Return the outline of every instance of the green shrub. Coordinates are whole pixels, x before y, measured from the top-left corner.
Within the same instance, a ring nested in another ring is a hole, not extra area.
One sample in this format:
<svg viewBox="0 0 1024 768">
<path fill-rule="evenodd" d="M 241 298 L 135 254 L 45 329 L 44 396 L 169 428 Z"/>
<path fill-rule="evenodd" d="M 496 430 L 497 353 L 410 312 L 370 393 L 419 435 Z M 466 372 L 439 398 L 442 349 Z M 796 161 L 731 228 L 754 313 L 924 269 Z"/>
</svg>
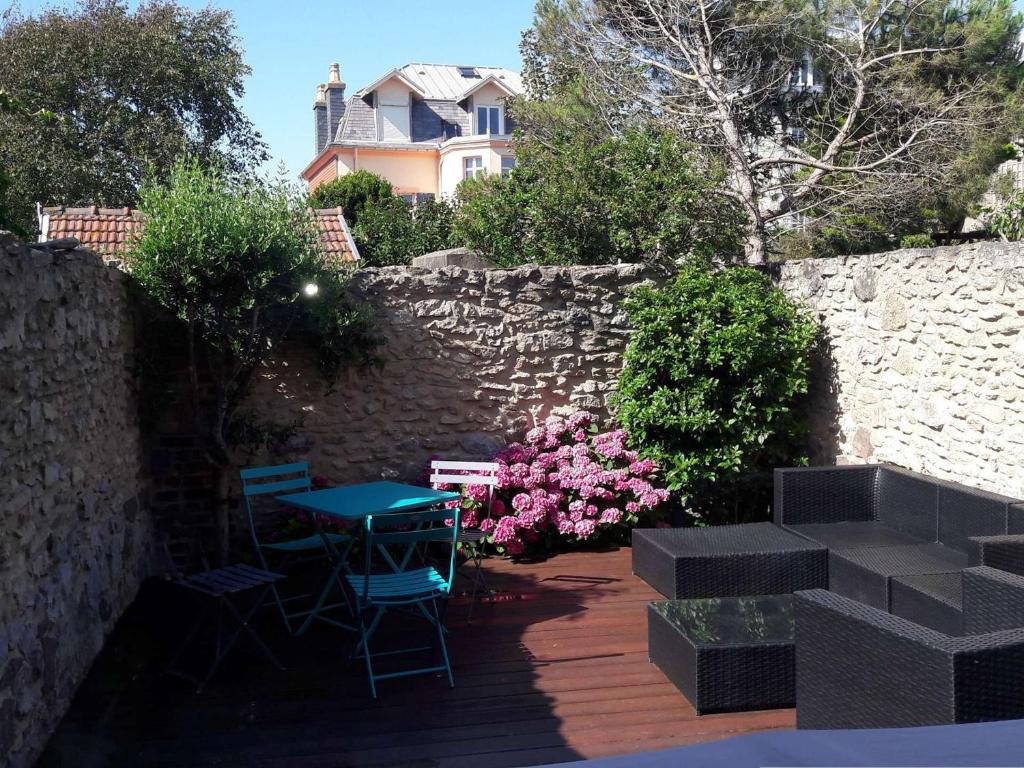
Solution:
<svg viewBox="0 0 1024 768">
<path fill-rule="evenodd" d="M 309 200 L 311 207 L 319 209 L 341 207 L 349 225 L 354 227 L 367 205 L 377 203 L 395 197 L 391 185 L 385 178 L 364 170 L 360 170 L 345 175 L 320 185 L 310 194 Z"/>
<path fill-rule="evenodd" d="M 454 246 L 452 231 L 454 212 L 452 205 L 444 200 L 425 200 L 413 207 L 398 196 L 391 197 L 368 203 L 363 210 L 357 225 L 352 230 L 364 266 L 387 266 L 408 264 L 416 256 Z"/>
<path fill-rule="evenodd" d="M 639 287 L 624 304 L 633 329 L 627 348 L 616 399 L 619 420 L 637 451 L 661 466 L 667 485 L 693 512 L 714 518 L 717 499 L 727 485 L 775 467 L 800 463 L 806 430 L 797 403 L 807 391 L 810 353 L 817 326 L 759 272 L 742 266 L 716 272 L 701 264 L 687 263 L 664 288 Z"/>
<path fill-rule="evenodd" d="M 931 235 L 927 233 L 921 233 L 919 234 L 910 234 L 902 236 L 900 240 L 900 248 L 906 249 L 915 248 L 931 248 L 936 245 Z"/>
<path fill-rule="evenodd" d="M 1024 238 L 1024 191 L 1016 191 L 1001 199 L 997 206 L 985 209 L 984 213 L 987 219 L 989 228 L 1005 240 L 1018 241 Z"/>
<path fill-rule="evenodd" d="M 610 264 L 654 259 L 671 260 L 689 253 L 738 255 L 742 217 L 730 199 L 715 192 L 724 175 L 721 169 L 702 162 L 691 147 L 668 133 L 650 131 L 627 131 L 622 136 L 596 141 L 589 133 L 557 138 L 551 142 L 521 141 L 516 145 L 517 165 L 507 178 L 491 175 L 463 181 L 457 189 L 458 205 L 455 227 L 459 243 L 490 255 L 498 265 L 509 266 L 525 263 L 552 264 Z"/>
</svg>

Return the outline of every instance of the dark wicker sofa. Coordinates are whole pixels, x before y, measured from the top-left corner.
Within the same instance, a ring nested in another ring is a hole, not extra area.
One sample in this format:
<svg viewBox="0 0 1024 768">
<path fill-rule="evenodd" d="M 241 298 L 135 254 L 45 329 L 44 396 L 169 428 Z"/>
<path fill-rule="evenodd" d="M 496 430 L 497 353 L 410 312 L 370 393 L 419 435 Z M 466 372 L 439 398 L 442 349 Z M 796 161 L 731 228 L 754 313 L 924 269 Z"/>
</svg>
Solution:
<svg viewBox="0 0 1024 768">
<path fill-rule="evenodd" d="M 1024 718 L 1024 577 L 987 567 L 968 568 L 960 574 L 963 600 L 963 632 L 959 635 L 947 635 L 828 591 L 814 590 L 796 593 L 797 727 L 814 729 L 894 727 Z"/>
<path fill-rule="evenodd" d="M 970 566 L 988 565 L 1024 575 L 1024 505 L 1019 500 L 936 479 L 887 464 L 775 469 L 774 523 L 829 549 L 829 590 L 882 610 L 891 611 L 916 620 L 932 612 L 921 607 L 939 603 L 948 610 L 930 626 L 947 632 L 959 623 L 960 584 L 956 574 Z"/>
</svg>

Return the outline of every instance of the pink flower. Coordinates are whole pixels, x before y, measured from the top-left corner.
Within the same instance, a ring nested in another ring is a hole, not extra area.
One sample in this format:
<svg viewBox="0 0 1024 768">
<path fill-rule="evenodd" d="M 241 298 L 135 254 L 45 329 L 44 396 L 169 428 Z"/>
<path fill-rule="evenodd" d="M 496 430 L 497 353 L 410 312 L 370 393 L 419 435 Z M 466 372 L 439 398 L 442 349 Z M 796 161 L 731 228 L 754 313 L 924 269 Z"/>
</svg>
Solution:
<svg viewBox="0 0 1024 768">
<path fill-rule="evenodd" d="M 621 520 L 622 512 L 618 509 L 613 507 L 605 510 L 601 513 L 600 520 L 601 523 L 612 524 L 616 524 Z"/>
<path fill-rule="evenodd" d="M 532 446 L 538 445 L 543 442 L 547 435 L 547 431 L 542 427 L 535 427 L 528 431 L 525 437 L 526 443 Z"/>
<path fill-rule="evenodd" d="M 474 501 L 479 502 L 485 502 L 488 496 L 488 490 L 487 486 L 479 484 L 469 484 L 465 486 L 464 491 L 465 496 Z"/>
<path fill-rule="evenodd" d="M 581 539 L 585 539 L 591 536 L 596 531 L 597 527 L 596 523 L 590 519 L 584 519 L 575 523 L 574 530 L 577 536 Z"/>
<path fill-rule="evenodd" d="M 634 514 L 639 512 L 640 508 L 639 504 L 634 501 L 628 501 L 625 505 L 625 509 L 627 513 Z"/>
<path fill-rule="evenodd" d="M 654 464 L 652 460 L 646 458 L 641 460 L 636 460 L 631 463 L 629 467 L 629 471 L 637 475 L 643 476 L 651 473 L 654 469 Z"/>
<path fill-rule="evenodd" d="M 519 493 L 513 498 L 512 503 L 513 509 L 517 512 L 521 513 L 532 508 L 533 501 L 530 495 L 526 493 Z"/>
<path fill-rule="evenodd" d="M 578 411 L 568 418 L 567 423 L 567 429 L 576 430 L 590 426 L 593 420 L 593 414 L 586 411 Z"/>
<path fill-rule="evenodd" d="M 479 529 L 484 533 L 488 533 L 494 529 L 495 525 L 493 518 L 485 518 L 479 522 Z"/>
<path fill-rule="evenodd" d="M 506 544 L 510 542 L 518 540 L 515 517 L 505 516 L 500 518 L 495 526 L 493 536 L 494 541 L 499 544 Z"/>
</svg>

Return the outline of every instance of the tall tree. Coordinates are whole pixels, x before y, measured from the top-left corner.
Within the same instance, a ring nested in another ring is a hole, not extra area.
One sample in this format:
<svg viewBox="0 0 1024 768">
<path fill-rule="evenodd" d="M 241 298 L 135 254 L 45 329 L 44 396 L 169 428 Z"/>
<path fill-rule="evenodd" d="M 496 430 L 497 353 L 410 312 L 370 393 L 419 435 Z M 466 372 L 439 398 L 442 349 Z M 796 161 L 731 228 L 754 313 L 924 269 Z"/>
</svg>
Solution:
<svg viewBox="0 0 1024 768">
<path fill-rule="evenodd" d="M 847 215 L 941 195 L 962 178 L 963 165 L 954 162 L 976 138 L 1009 129 L 1007 95 L 1018 89 L 1021 17 L 1006 0 L 540 0 L 535 27 L 537 45 L 547 59 L 541 83 L 568 82 L 590 94 L 610 126 L 640 117 L 662 123 L 705 153 L 719 157 L 729 169 L 729 180 L 719 191 L 735 200 L 746 217 L 745 255 L 751 264 L 764 261 L 770 236 L 787 218 L 799 213 L 828 217 L 834 227 Z"/>
<path fill-rule="evenodd" d="M 45 110 L 30 111 L 25 104 L 2 89 L 0 89 L 0 115 L 17 116 L 23 119 L 32 121 L 39 120 L 53 120 L 53 114 Z M 16 222 L 11 212 L 10 205 L 7 194 L 11 184 L 11 178 L 0 162 L 0 229 L 9 229 L 21 236 L 25 236 L 28 232 Z"/>
<path fill-rule="evenodd" d="M 270 185 L 247 180 L 234 181 L 192 159 L 171 164 L 167 182 L 149 181 L 141 189 L 141 206 L 148 220 L 125 254 L 126 265 L 145 294 L 180 322 L 158 339 L 161 347 L 174 343 L 171 334 L 180 334 L 185 349 L 188 390 L 184 405 L 191 410 L 195 434 L 202 438 L 207 461 L 221 472 L 216 509 L 219 556 L 224 557 L 228 547 L 227 482 L 237 438 L 246 433 L 238 410 L 247 393 L 255 372 L 288 335 L 310 339 L 328 379 L 346 359 L 364 357 L 369 348 L 365 312 L 346 297 L 347 275 L 325 263 L 320 250 L 317 226 L 304 200 L 282 183 Z M 163 371 L 145 371 L 146 375 L 164 377 Z"/>
<path fill-rule="evenodd" d="M 34 203 L 134 205 L 148 165 L 163 175 L 177 156 L 187 153 L 237 172 L 265 159 L 265 144 L 237 105 L 248 73 L 230 12 L 209 8 L 193 11 L 169 0 L 145 0 L 132 11 L 123 0 L 82 0 L 72 9 L 51 8 L 31 17 L 9 10 L 0 21 L 0 86 L 33 110 L 43 108 L 52 111 L 59 119 L 43 123 L 12 114 L 0 114 L 0 162 L 11 176 L 7 199 L 14 215 L 24 226 L 31 227 Z"/>
</svg>

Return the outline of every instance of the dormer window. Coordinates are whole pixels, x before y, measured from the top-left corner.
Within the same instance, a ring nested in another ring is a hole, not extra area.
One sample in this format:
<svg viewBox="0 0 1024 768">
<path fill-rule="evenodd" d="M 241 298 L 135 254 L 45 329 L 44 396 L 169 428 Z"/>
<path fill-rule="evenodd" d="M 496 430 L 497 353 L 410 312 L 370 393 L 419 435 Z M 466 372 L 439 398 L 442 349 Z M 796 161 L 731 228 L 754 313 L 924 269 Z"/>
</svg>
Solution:
<svg viewBox="0 0 1024 768">
<path fill-rule="evenodd" d="M 501 106 L 482 105 L 476 107 L 476 135 L 484 135 L 503 134 L 503 110 Z"/>
<path fill-rule="evenodd" d="M 806 55 L 801 59 L 800 63 L 791 70 L 790 79 L 790 88 L 811 88 L 814 84 L 814 76 L 810 57 Z"/>
</svg>

